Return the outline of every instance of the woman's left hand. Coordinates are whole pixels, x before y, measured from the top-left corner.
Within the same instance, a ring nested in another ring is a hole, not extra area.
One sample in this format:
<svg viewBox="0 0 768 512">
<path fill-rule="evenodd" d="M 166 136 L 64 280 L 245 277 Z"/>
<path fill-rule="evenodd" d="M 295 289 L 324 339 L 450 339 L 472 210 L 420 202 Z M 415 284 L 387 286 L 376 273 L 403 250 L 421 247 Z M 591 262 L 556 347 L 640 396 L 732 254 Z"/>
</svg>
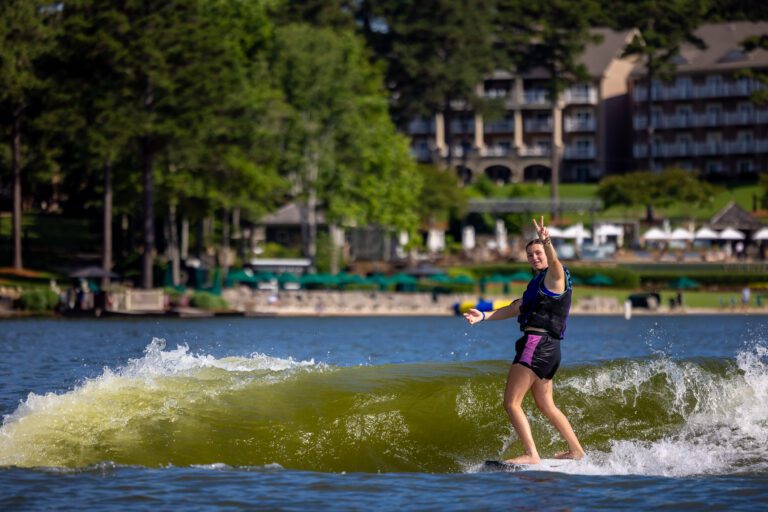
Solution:
<svg viewBox="0 0 768 512">
<path fill-rule="evenodd" d="M 540 224 L 537 223 L 535 218 L 533 219 L 533 223 L 538 234 L 539 240 L 543 241 L 550 238 L 549 231 L 547 227 L 546 228 L 544 222 L 544 218 L 545 217 L 541 216 Z"/>
</svg>

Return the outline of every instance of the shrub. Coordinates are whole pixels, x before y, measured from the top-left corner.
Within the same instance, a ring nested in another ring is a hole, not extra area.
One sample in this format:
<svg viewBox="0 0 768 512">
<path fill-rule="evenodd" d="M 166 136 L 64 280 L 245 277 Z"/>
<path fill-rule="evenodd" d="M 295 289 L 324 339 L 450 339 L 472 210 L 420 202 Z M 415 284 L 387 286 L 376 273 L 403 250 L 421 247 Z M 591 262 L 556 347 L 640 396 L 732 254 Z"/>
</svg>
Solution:
<svg viewBox="0 0 768 512">
<path fill-rule="evenodd" d="M 51 311 L 55 309 L 59 303 L 59 297 L 54 291 L 49 288 L 32 288 L 23 290 L 18 302 L 20 308 L 27 311 L 38 312 Z"/>
<path fill-rule="evenodd" d="M 228 304 L 222 297 L 206 292 L 200 291 L 193 293 L 190 299 L 190 306 L 208 310 L 219 310 L 228 308 Z"/>
</svg>

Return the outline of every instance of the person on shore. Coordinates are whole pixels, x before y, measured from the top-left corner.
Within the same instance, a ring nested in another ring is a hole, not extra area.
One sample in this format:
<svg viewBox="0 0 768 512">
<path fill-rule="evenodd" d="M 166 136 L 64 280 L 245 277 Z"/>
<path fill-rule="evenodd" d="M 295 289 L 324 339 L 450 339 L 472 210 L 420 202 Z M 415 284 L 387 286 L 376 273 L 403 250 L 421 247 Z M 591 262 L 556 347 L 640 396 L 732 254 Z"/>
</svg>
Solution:
<svg viewBox="0 0 768 512">
<path fill-rule="evenodd" d="M 556 458 L 581 459 L 585 454 L 567 418 L 554 403 L 552 380 L 559 366 L 561 357 L 560 348 L 570 307 L 572 291 L 569 272 L 558 259 L 542 215 L 540 224 L 533 220 L 538 237 L 526 245 L 527 258 L 536 275 L 529 283 L 523 297 L 506 306 L 486 313 L 472 308 L 464 316 L 470 325 L 486 320 L 500 320 L 517 317 L 523 336 L 515 343 L 516 355 L 508 374 L 504 396 L 504 407 L 515 430 L 523 445 L 524 454 L 505 462 L 516 464 L 540 464 L 540 457 L 533 439 L 529 422 L 522 408 L 522 402 L 526 394 L 531 390 L 536 405 L 567 442 L 569 450 L 556 454 Z"/>
</svg>

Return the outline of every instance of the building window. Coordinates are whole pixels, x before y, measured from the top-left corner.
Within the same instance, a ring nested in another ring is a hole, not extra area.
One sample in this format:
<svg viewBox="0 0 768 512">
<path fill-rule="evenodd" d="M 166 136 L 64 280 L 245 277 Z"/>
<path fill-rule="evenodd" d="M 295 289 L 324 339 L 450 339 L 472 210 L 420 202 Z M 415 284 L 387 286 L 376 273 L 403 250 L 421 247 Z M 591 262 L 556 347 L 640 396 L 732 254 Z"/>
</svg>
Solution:
<svg viewBox="0 0 768 512">
<path fill-rule="evenodd" d="M 752 160 L 739 160 L 737 163 L 737 169 L 739 173 L 749 173 L 753 172 L 753 164 Z"/>
<path fill-rule="evenodd" d="M 711 87 L 717 87 L 721 86 L 722 82 L 722 77 L 719 75 L 711 75 L 707 76 L 706 81 L 707 85 Z"/>
<path fill-rule="evenodd" d="M 706 167 L 705 165 L 706 172 L 711 174 L 714 173 L 718 173 L 722 172 L 722 164 L 720 161 L 716 160 L 711 160 L 706 162 Z"/>
<path fill-rule="evenodd" d="M 684 170 L 689 170 L 687 171 L 693 170 L 693 164 L 692 162 L 688 160 L 684 160 L 677 163 L 677 167 Z"/>
<path fill-rule="evenodd" d="M 737 140 L 744 143 L 750 143 L 754 140 L 754 136 L 752 131 L 740 131 L 737 135 Z"/>
</svg>

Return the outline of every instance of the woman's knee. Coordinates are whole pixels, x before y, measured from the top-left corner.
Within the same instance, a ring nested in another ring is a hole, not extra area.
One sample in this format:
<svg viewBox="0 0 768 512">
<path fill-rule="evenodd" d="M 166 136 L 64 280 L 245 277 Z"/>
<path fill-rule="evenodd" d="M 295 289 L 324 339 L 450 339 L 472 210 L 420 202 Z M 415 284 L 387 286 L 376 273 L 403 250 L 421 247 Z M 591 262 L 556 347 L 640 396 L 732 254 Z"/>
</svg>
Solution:
<svg viewBox="0 0 768 512">
<path fill-rule="evenodd" d="M 522 400 L 519 400 L 514 397 L 508 398 L 510 399 L 505 398 L 502 404 L 506 412 L 509 414 L 517 412 L 522 412 Z"/>
</svg>

